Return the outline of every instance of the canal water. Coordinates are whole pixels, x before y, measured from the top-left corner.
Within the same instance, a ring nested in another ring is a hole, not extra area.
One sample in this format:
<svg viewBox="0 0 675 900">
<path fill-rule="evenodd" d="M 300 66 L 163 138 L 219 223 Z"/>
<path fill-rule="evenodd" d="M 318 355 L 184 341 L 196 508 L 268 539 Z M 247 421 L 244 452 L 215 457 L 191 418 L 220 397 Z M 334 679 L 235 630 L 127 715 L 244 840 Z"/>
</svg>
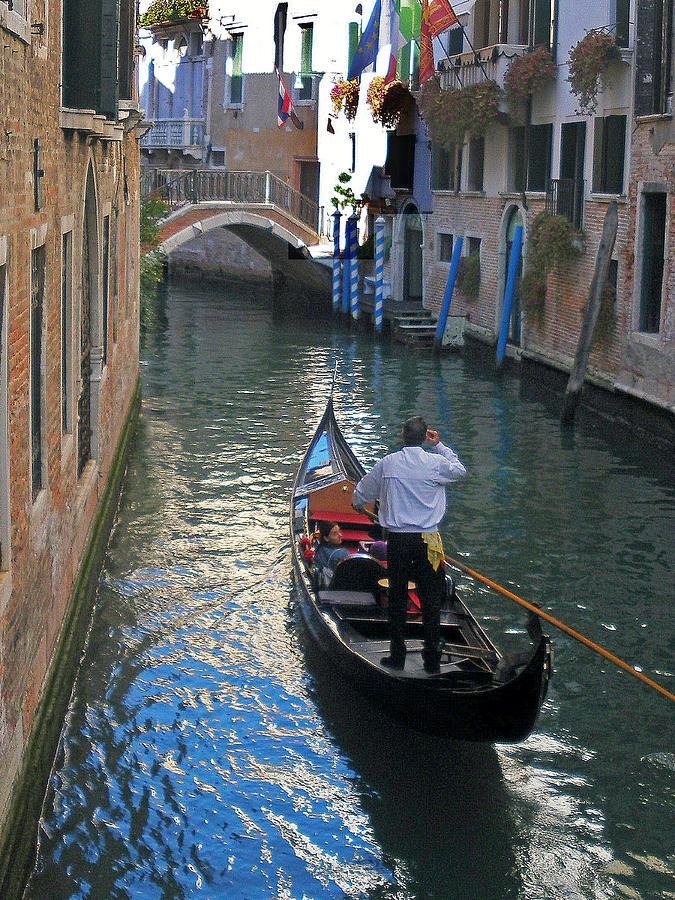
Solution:
<svg viewBox="0 0 675 900">
<path fill-rule="evenodd" d="M 312 653 L 296 620 L 287 521 L 289 492 L 297 465 L 327 400 L 333 364 L 338 362 L 337 410 L 340 423 L 366 465 L 397 444 L 402 419 L 419 411 L 457 449 L 470 475 L 451 489 L 444 534 L 448 550 L 674 689 L 673 577 L 675 492 L 671 459 L 585 415 L 574 433 L 561 431 L 551 398 L 510 378 L 500 380 L 455 356 L 434 360 L 326 321 L 278 321 L 266 296 L 172 284 L 151 326 L 143 354 L 143 408 L 138 439 L 98 592 L 91 631 L 67 717 L 39 832 L 39 855 L 25 898 L 228 898 L 345 898 L 450 900 L 675 898 L 675 787 L 674 704 L 560 632 L 553 631 L 555 675 L 533 735 L 520 745 L 482 746 L 425 737 L 396 725 L 359 697 Z M 459 586 L 494 638 L 521 630 L 519 608 L 463 576 Z"/>
</svg>

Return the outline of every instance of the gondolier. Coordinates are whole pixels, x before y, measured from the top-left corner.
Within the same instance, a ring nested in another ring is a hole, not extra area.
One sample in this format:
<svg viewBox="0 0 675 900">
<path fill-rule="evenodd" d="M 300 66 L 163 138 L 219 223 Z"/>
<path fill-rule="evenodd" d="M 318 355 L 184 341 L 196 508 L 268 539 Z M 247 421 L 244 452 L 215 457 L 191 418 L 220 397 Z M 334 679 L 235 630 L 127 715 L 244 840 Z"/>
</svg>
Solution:
<svg viewBox="0 0 675 900">
<path fill-rule="evenodd" d="M 466 476 L 466 470 L 455 451 L 442 443 L 438 432 L 430 429 L 422 416 L 414 416 L 404 423 L 402 436 L 404 445 L 402 450 L 386 455 L 356 484 L 352 504 L 356 510 L 362 510 L 366 504 L 379 499 L 379 522 L 388 532 L 388 567 L 389 589 L 388 612 L 390 632 L 390 654 L 381 660 L 382 664 L 393 669 L 404 669 L 406 655 L 405 634 L 408 587 L 409 580 L 415 582 L 421 603 L 424 627 L 423 669 L 432 674 L 439 672 L 440 610 L 446 587 L 442 544 L 438 530 L 446 511 L 446 485 Z"/>
</svg>

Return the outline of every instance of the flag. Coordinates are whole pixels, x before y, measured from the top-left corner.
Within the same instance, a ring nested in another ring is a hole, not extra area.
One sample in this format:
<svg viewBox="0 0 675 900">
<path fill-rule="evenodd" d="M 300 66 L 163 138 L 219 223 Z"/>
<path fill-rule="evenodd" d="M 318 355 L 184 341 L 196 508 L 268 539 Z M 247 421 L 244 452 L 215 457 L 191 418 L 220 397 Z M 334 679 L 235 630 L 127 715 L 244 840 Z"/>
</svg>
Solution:
<svg viewBox="0 0 675 900">
<path fill-rule="evenodd" d="M 435 74 L 435 66 L 433 50 L 433 40 L 430 29 L 429 18 L 429 0 L 422 0 L 422 19 L 420 43 L 420 69 L 419 78 L 421 86 Z"/>
<path fill-rule="evenodd" d="M 304 125 L 298 118 L 293 105 L 290 94 L 287 90 L 284 83 L 279 69 L 275 66 L 275 71 L 279 80 L 278 105 L 278 127 L 281 128 L 290 117 L 296 128 L 302 130 Z"/>
<path fill-rule="evenodd" d="M 401 34 L 399 15 L 396 7 L 395 0 L 381 0 L 382 4 L 380 17 L 379 46 L 375 67 L 376 74 L 385 78 L 385 84 L 393 81 L 396 77 L 396 73 L 399 50 L 408 43 L 407 39 Z"/>
<path fill-rule="evenodd" d="M 380 32 L 381 0 L 376 0 L 376 2 L 367 25 L 361 37 L 349 66 L 347 80 L 352 80 L 358 77 L 367 68 L 375 63 L 378 51 Z"/>
<path fill-rule="evenodd" d="M 458 23 L 458 19 L 453 9 L 448 0 L 428 0 L 428 17 L 429 31 L 431 38 L 434 38 L 454 25 Z M 424 0 L 423 5 L 427 5 L 427 0 Z"/>
</svg>

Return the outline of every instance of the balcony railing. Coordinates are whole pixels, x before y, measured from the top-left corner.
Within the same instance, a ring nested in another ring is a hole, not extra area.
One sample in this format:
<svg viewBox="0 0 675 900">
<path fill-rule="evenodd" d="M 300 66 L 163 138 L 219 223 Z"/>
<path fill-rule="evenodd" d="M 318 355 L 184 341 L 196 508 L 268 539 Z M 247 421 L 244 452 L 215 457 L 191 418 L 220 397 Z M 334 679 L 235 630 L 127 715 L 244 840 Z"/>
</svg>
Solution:
<svg viewBox="0 0 675 900">
<path fill-rule="evenodd" d="M 181 119 L 164 119 L 154 120 L 150 129 L 141 140 L 141 147 L 148 148 L 185 149 L 201 147 L 204 133 L 204 119 L 185 117 Z"/>
<path fill-rule="evenodd" d="M 439 62 L 441 88 L 446 90 L 470 86 L 488 81 L 494 81 L 502 88 L 504 84 L 504 77 L 509 64 L 514 57 L 523 55 L 528 51 L 528 46 L 517 44 L 496 44 L 474 52 L 457 54 Z"/>
<path fill-rule="evenodd" d="M 584 192 L 585 181 L 568 178 L 548 179 L 546 189 L 546 212 L 566 217 L 578 230 L 582 230 L 583 220 Z"/>
</svg>

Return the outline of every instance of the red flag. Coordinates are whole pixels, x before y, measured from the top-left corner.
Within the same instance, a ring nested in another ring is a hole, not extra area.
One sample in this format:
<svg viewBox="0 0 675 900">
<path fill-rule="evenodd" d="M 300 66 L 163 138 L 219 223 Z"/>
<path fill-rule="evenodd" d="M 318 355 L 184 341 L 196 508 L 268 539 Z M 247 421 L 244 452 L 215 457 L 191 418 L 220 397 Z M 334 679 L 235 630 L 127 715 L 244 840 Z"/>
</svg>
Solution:
<svg viewBox="0 0 675 900">
<path fill-rule="evenodd" d="M 428 17 L 429 31 L 432 38 L 434 38 L 452 26 L 458 23 L 458 19 L 452 8 L 448 0 L 428 0 Z"/>
<path fill-rule="evenodd" d="M 419 77 L 421 86 L 435 74 L 435 65 L 433 51 L 433 41 L 429 19 L 430 13 L 429 0 L 422 0 L 422 18 L 420 42 L 420 72 Z"/>
</svg>

